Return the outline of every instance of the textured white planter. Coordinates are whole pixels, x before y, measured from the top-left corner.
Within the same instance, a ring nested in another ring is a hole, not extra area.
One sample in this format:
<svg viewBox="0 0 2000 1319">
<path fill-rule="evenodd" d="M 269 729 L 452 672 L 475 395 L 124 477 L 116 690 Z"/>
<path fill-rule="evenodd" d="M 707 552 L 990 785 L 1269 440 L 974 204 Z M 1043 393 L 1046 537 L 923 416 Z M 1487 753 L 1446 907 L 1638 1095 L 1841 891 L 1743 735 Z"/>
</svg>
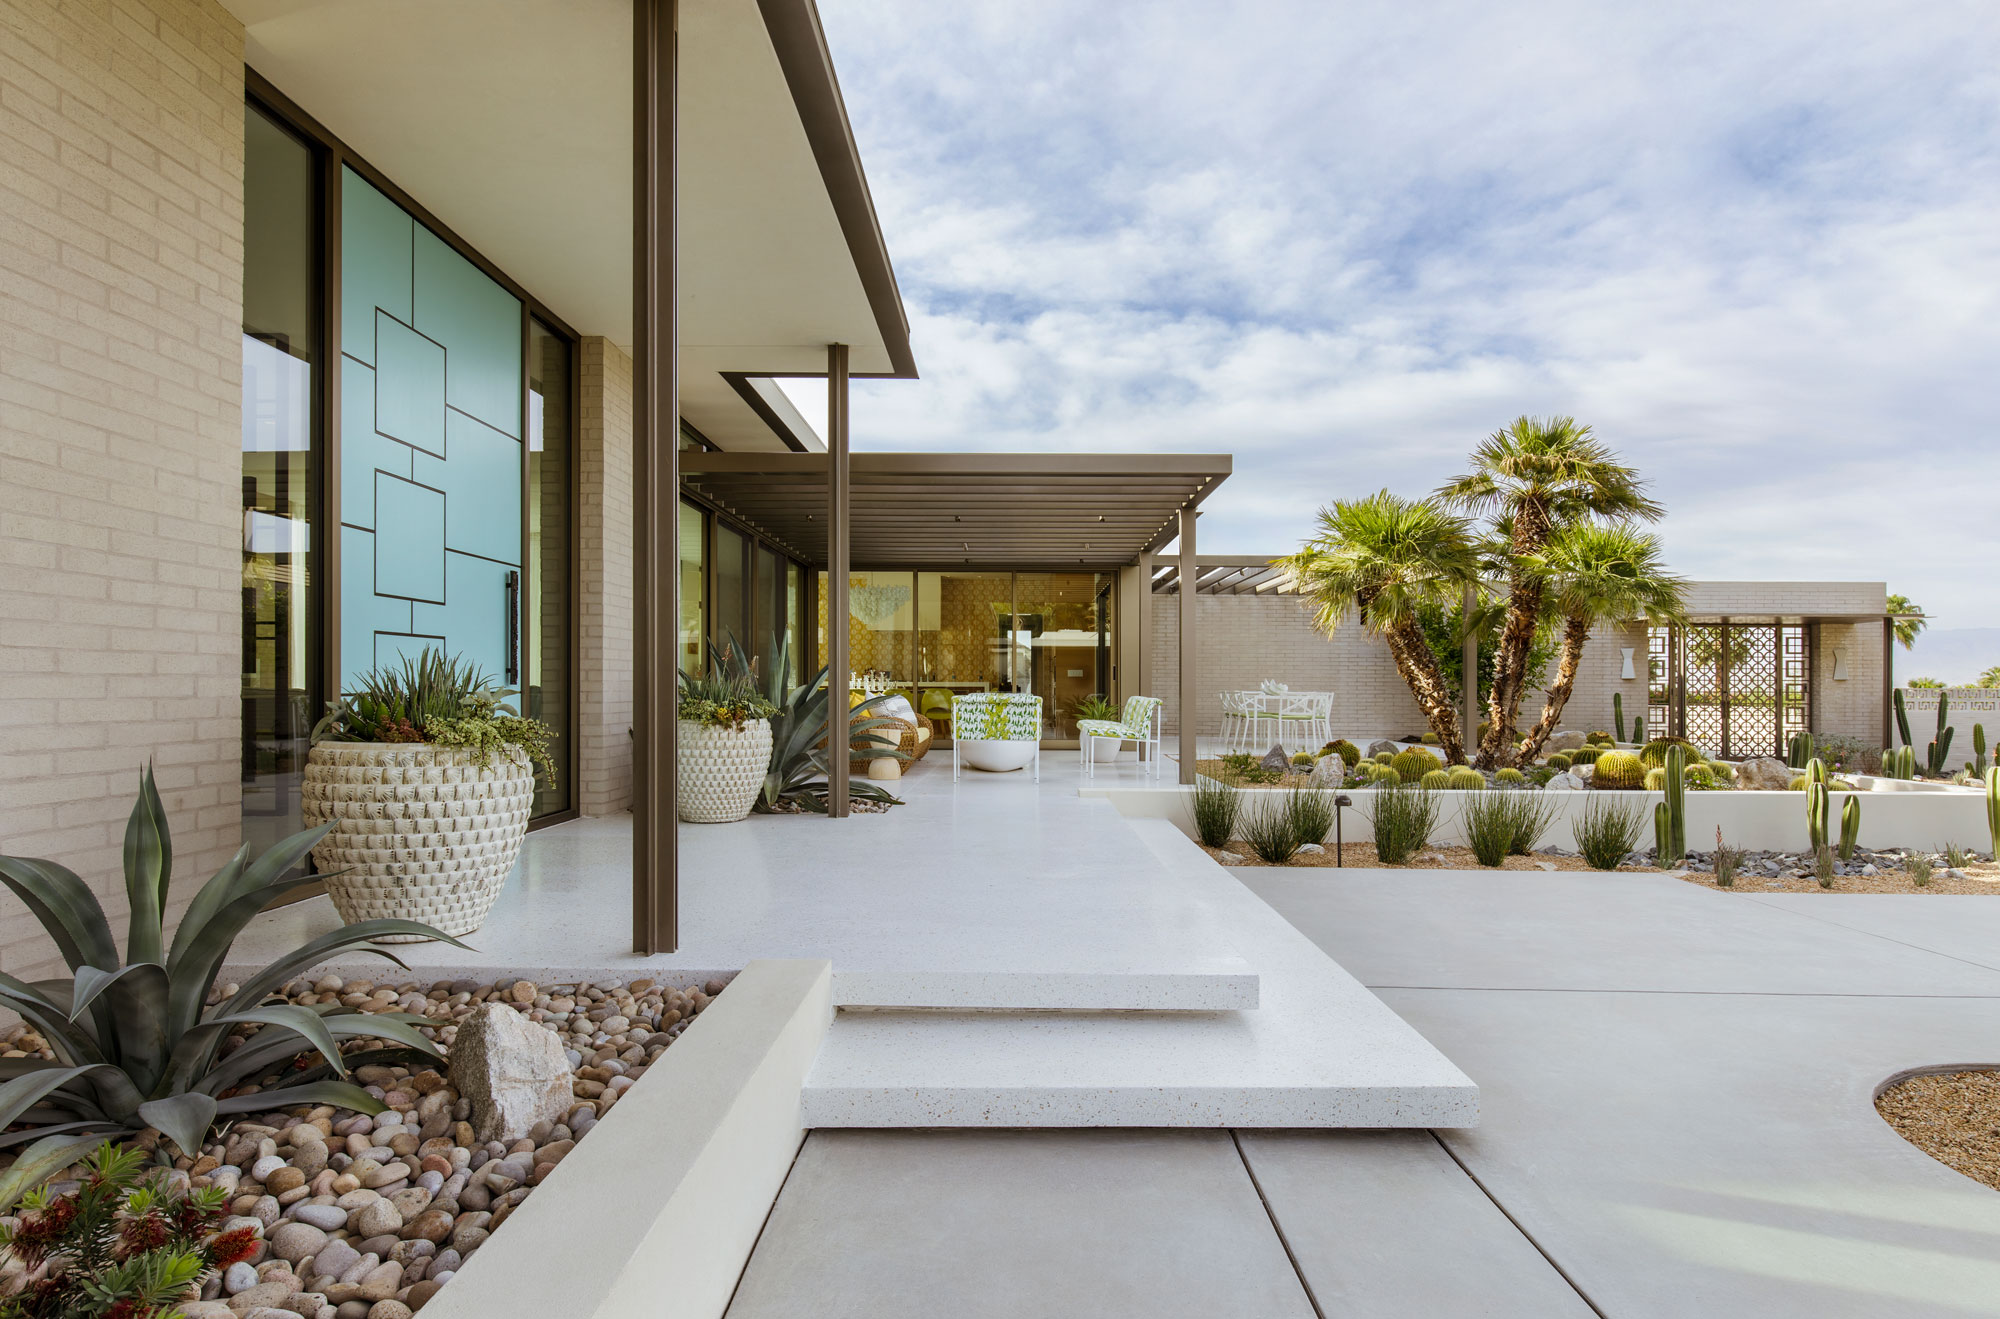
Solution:
<svg viewBox="0 0 2000 1319">
<path fill-rule="evenodd" d="M 731 822 L 746 818 L 760 791 L 771 759 L 772 732 L 768 720 L 747 720 L 741 730 L 711 726 L 683 720 L 678 723 L 678 814 L 682 821 L 698 823 Z"/>
<path fill-rule="evenodd" d="M 313 851 L 334 904 L 345 921 L 398 918 L 421 921 L 454 936 L 476 931 L 490 910 L 516 860 L 527 827 L 534 788 L 532 768 L 524 750 L 509 746 L 482 766 L 476 751 L 427 745 L 326 742 L 311 747 L 302 787 L 302 814 L 308 827 L 332 821 L 335 827 Z M 387 935 L 381 942 L 421 942 L 420 935 Z"/>
<path fill-rule="evenodd" d="M 1123 751 L 1124 739 L 1098 736 L 1087 739 L 1089 744 L 1085 749 L 1088 756 L 1098 765 L 1112 764 L 1118 761 Z"/>
<path fill-rule="evenodd" d="M 995 739 L 962 739 L 955 743 L 962 763 L 969 768 L 990 772 L 1007 772 L 1024 768 L 1034 760 L 1037 748 L 1034 742 Z"/>
</svg>

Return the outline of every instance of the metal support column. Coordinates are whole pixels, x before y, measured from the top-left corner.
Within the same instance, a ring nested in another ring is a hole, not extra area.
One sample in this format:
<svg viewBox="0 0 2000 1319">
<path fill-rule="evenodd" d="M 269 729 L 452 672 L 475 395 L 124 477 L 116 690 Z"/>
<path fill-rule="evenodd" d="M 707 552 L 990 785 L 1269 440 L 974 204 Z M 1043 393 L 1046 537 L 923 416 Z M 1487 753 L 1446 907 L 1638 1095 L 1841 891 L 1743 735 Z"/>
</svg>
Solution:
<svg viewBox="0 0 2000 1319">
<path fill-rule="evenodd" d="M 1191 504 L 1178 511 L 1180 608 L 1178 706 L 1179 782 L 1190 785 L 1195 781 L 1197 752 L 1198 687 L 1196 625 L 1199 571 L 1197 561 L 1196 529 L 1197 511 Z"/>
<path fill-rule="evenodd" d="M 633 418 L 635 448 L 633 654 L 633 947 L 641 954 L 668 953 L 677 949 L 677 843 L 676 770 L 678 570 L 678 434 L 676 254 L 677 228 L 676 157 L 677 0 L 634 0 L 634 288 Z"/>
<path fill-rule="evenodd" d="M 1461 645 L 1461 721 L 1461 741 L 1469 756 L 1478 743 L 1476 732 L 1479 723 L 1478 672 L 1479 636 L 1472 624 L 1478 603 L 1478 589 L 1474 586 L 1466 586 L 1462 599 L 1461 622 L 1465 630 Z"/>
<path fill-rule="evenodd" d="M 1883 746 L 1887 748 L 1895 746 L 1896 734 L 1893 712 L 1894 682 L 1893 678 L 1895 631 L 1895 618 L 1886 615 L 1883 621 L 1882 692 Z"/>
<path fill-rule="evenodd" d="M 849 404 L 849 350 L 846 344 L 828 344 L 827 513 L 827 555 L 828 775 L 828 815 L 839 819 L 849 814 L 850 758 L 848 752 L 847 719 L 850 673 L 849 622 L 849 511 L 850 507 Z"/>
</svg>

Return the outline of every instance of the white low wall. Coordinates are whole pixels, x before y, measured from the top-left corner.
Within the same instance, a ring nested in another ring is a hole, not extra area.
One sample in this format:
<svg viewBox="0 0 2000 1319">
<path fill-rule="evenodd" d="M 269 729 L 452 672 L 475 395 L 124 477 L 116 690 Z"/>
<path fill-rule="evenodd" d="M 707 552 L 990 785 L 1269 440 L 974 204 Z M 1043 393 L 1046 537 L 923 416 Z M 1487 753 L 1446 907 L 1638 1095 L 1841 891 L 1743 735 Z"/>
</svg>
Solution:
<svg viewBox="0 0 2000 1319">
<path fill-rule="evenodd" d="M 1960 688 L 1942 689 L 1904 688 L 1903 692 L 1912 742 L 1920 764 L 1924 759 L 1927 746 L 1937 733 L 1936 714 L 1939 696 L 1948 696 L 1947 726 L 1954 730 L 1948 770 L 1955 771 L 1974 759 L 1973 726 L 1982 725 L 1987 739 L 1989 764 L 1994 762 L 1995 746 L 2000 744 L 2000 688 Z"/>
<path fill-rule="evenodd" d="M 428 1319 L 487 1319 L 504 1315 L 587 1316 L 598 1319 L 720 1319 L 805 1134 L 801 1100 L 804 1081 L 833 1017 L 830 962 L 775 959 L 750 963 L 498 1230 L 501 1239 L 470 1256 L 463 1271 L 424 1308 Z"/>
<path fill-rule="evenodd" d="M 1870 848 L 1940 848 L 1952 844 L 1984 852 L 1991 847 L 1983 794 L 1975 789 L 1925 792 L 1861 791 L 1862 817 L 1859 845 Z M 1760 850 L 1804 851 L 1808 844 L 1804 793 L 1795 792 L 1730 790 L 1685 793 L 1687 843 L 1692 850 L 1711 851 L 1718 826 L 1729 846 Z M 1126 817 L 1170 819 L 1190 836 L 1194 836 L 1190 789 L 1183 787 L 1147 788 L 1086 786 L 1082 795 L 1105 797 Z M 1640 850 L 1652 846 L 1652 810 L 1661 793 L 1576 791 L 1545 794 L 1559 812 L 1539 845 L 1576 850 L 1572 824 L 1588 802 L 1610 799 L 1644 811 Z M 1436 794 L 1443 802 L 1434 843 L 1463 844 L 1462 810 L 1465 800 L 1478 794 L 1444 789 Z M 1344 837 L 1350 841 L 1370 838 L 1369 811 L 1373 790 L 1348 790 L 1354 804 L 1342 812 Z M 1277 797 L 1282 790 L 1244 789 L 1245 810 Z M 1836 815 L 1849 793 L 1836 793 Z"/>
</svg>

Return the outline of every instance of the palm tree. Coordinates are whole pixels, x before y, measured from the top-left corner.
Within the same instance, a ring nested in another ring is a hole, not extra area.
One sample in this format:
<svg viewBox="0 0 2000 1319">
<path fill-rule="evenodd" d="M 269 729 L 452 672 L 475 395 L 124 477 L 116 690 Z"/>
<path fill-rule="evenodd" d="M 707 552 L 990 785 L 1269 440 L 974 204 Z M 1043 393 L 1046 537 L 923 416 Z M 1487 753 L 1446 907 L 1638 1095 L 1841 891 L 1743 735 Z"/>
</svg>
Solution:
<svg viewBox="0 0 2000 1319">
<path fill-rule="evenodd" d="M 2000 666 L 1994 666 L 1983 671 L 1978 680 L 1976 685 L 1982 688 L 2000 688 Z"/>
<path fill-rule="evenodd" d="M 1418 609 L 1429 604 L 1455 604 L 1478 576 L 1478 558 L 1467 522 L 1431 500 L 1406 500 L 1385 490 L 1361 500 L 1337 502 L 1319 514 L 1320 531 L 1295 554 L 1275 561 L 1299 592 L 1313 601 L 1315 627 L 1330 637 L 1351 608 L 1365 628 L 1381 636 L 1431 728 L 1448 763 L 1464 763 L 1465 751 L 1453 697 L 1418 621 Z"/>
<path fill-rule="evenodd" d="M 1886 597 L 1886 613 L 1893 617 L 1892 628 L 1895 639 L 1907 650 L 1911 650 L 1918 635 L 1925 629 L 1927 622 L 1920 607 L 1913 604 L 1908 597 L 1898 594 L 1891 594 Z"/>
<path fill-rule="evenodd" d="M 1664 569 L 1659 538 L 1628 523 L 1581 522 L 1559 530 L 1533 565 L 1544 584 L 1545 595 L 1563 619 L 1564 628 L 1556 680 L 1548 689 L 1544 711 L 1519 748 L 1520 761 L 1533 761 L 1556 726 L 1572 691 L 1586 641 L 1595 624 L 1643 618 L 1654 625 L 1682 622 L 1687 581 Z"/>
<path fill-rule="evenodd" d="M 1488 727 L 1474 763 L 1484 769 L 1505 763 L 1513 750 L 1508 744 L 1528 677 L 1526 660 L 1543 608 L 1544 587 L 1533 564 L 1560 529 L 1592 517 L 1652 521 L 1662 516 L 1663 508 L 1647 497 L 1635 470 L 1627 466 L 1585 426 L 1568 417 L 1535 418 L 1523 416 L 1482 443 L 1472 454 L 1472 469 L 1436 492 L 1445 503 L 1472 512 L 1489 514 L 1509 526 L 1508 602 L 1488 704 Z"/>
</svg>

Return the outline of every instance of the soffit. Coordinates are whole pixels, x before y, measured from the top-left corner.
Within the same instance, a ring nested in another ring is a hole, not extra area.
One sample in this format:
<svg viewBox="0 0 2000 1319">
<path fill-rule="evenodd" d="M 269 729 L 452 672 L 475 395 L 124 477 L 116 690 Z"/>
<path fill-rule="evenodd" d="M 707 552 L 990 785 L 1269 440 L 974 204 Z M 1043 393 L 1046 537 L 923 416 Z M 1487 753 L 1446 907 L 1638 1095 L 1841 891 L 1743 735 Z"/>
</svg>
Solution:
<svg viewBox="0 0 2000 1319">
<path fill-rule="evenodd" d="M 1229 455 L 855 453 L 850 457 L 850 565 L 863 568 L 1079 568 L 1109 570 L 1129 564 L 1176 536 L 1178 510 L 1200 504 L 1231 472 Z M 681 460 L 683 485 L 782 544 L 807 563 L 824 566 L 827 456 L 820 454 L 683 454 Z"/>
<path fill-rule="evenodd" d="M 604 335 L 629 351 L 632 337 L 632 9 L 630 0 L 225 0 L 246 27 L 246 63 L 581 334 Z M 783 446 L 723 374 L 823 374 L 827 342 L 849 343 L 854 374 L 912 374 L 903 315 L 830 70 L 809 0 L 680 0 L 680 316 L 683 414 L 724 448 Z M 780 29 L 815 121 L 808 126 L 772 33 Z"/>
</svg>

